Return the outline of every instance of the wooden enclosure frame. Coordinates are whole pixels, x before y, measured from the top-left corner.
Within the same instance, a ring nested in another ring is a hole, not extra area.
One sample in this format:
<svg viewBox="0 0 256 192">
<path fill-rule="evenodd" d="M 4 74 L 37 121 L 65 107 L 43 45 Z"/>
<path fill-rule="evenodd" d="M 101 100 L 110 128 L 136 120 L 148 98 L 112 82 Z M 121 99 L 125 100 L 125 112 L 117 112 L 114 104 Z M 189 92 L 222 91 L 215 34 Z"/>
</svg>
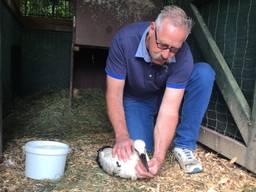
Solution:
<svg viewBox="0 0 256 192">
<path fill-rule="evenodd" d="M 3 153 L 3 135 L 2 137 L 3 131 L 3 123 L 2 106 L 2 75 L 0 75 L 1 79 L 0 80 L 0 162 L 1 164 Z M 1 23 L 2 19 L 2 15 L 0 12 L 0 74 L 2 74 L 2 21 Z M 2 10 L 2 3 L 0 3 L 0 10 Z"/>
<path fill-rule="evenodd" d="M 205 58 L 213 67 L 216 73 L 216 81 L 219 88 L 230 111 L 245 143 L 245 145 L 229 137 L 223 135 L 215 131 L 205 127 L 202 127 L 199 142 L 230 159 L 237 157 L 236 162 L 251 171 L 256 173 L 256 110 L 256 82 L 255 82 L 253 106 L 251 109 L 250 107 L 227 64 L 221 52 L 208 29 L 202 17 L 196 7 L 191 3 L 187 3 L 185 7 L 186 12 L 190 15 L 195 22 L 192 32 Z"/>
<path fill-rule="evenodd" d="M 214 40 L 198 10 L 192 3 L 186 3 L 185 10 L 191 16 L 195 22 L 192 32 L 204 56 L 216 71 L 216 81 L 219 88 L 229 109 L 240 132 L 245 144 L 239 142 L 234 139 L 223 135 L 215 131 L 205 127 L 202 127 L 199 142 L 209 147 L 215 151 L 231 159 L 237 157 L 237 163 L 245 167 L 256 174 L 256 98 L 256 82 L 255 82 L 253 102 L 252 109 L 249 105 L 246 99 L 236 81 L 215 41 Z M 74 31 L 73 32 L 73 39 L 71 47 L 71 62 L 70 95 L 70 107 L 71 105 L 72 94 L 73 88 L 73 51 L 76 51 Z M 2 126 L 3 122 L 2 115 L 2 78 L 0 81 L 0 160 L 1 162 L 2 150 Z M 19 4 L 19 0 L 12 1 L 8 0 L 5 0 L 1 3 L 6 3 L 14 13 L 16 13 L 17 18 L 21 18 L 17 11 L 17 7 L 13 3 Z M 2 72 L 2 57 L 1 30 L 2 26 L 0 22 L 0 75 Z M 70 31 L 75 29 L 75 25 L 72 26 L 72 21 L 63 24 L 66 31 Z M 51 25 L 44 27 L 48 29 L 55 25 L 51 23 Z M 0 21 L 2 20 L 2 14 L 0 14 Z M 58 28 L 58 30 L 63 30 L 63 28 Z M 0 3 L 0 5 L 0 11 L 2 8 Z M 75 24 L 74 20 L 73 24 Z"/>
</svg>

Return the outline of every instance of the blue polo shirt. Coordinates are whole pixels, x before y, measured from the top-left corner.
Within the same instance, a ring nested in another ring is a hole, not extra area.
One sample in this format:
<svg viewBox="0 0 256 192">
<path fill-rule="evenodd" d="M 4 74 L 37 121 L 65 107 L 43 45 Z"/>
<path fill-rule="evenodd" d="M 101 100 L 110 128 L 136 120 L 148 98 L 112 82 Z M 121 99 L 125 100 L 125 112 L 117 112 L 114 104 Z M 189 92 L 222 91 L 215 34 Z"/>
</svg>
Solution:
<svg viewBox="0 0 256 192">
<path fill-rule="evenodd" d="M 113 39 L 110 47 L 105 69 L 107 75 L 120 80 L 125 80 L 124 96 L 142 99 L 150 98 L 164 92 L 165 87 L 169 88 L 184 89 L 188 81 L 193 68 L 193 58 L 188 44 L 184 42 L 180 50 L 170 62 L 164 65 L 156 65 L 151 62 L 151 58 L 145 44 L 145 39 L 148 32 L 150 23 L 148 22 L 140 22 L 138 23 L 134 23 L 126 26 L 116 33 Z"/>
</svg>

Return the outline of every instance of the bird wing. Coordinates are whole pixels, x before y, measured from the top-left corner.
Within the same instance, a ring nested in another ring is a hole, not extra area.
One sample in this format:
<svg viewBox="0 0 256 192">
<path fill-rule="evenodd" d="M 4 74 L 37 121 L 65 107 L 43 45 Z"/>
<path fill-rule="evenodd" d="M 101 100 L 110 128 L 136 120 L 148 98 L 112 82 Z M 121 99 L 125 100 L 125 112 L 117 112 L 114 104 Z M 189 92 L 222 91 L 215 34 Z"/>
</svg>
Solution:
<svg viewBox="0 0 256 192">
<path fill-rule="evenodd" d="M 110 147 L 104 147 L 98 150 L 97 161 L 99 165 L 106 173 L 110 175 L 117 176 L 124 178 L 137 179 L 135 168 L 136 165 L 139 159 L 137 155 L 135 153 L 131 155 L 130 159 L 124 162 L 125 161 L 118 160 L 118 158 L 112 156 L 112 148 Z"/>
</svg>

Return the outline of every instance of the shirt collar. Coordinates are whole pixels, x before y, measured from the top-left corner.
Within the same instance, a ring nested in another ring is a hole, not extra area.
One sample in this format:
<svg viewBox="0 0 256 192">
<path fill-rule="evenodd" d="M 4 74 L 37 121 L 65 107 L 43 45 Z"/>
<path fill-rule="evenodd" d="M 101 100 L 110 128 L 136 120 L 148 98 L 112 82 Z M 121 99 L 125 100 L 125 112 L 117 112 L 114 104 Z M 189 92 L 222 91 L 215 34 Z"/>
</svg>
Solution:
<svg viewBox="0 0 256 192">
<path fill-rule="evenodd" d="M 147 27 L 147 28 L 144 32 L 142 36 L 136 52 L 135 57 L 143 58 L 146 61 L 144 62 L 150 63 L 151 61 L 151 56 L 150 56 L 148 51 L 146 47 L 146 37 L 149 30 L 149 27 Z M 170 62 L 171 63 L 175 63 L 176 61 L 175 57 L 173 57 Z"/>
</svg>

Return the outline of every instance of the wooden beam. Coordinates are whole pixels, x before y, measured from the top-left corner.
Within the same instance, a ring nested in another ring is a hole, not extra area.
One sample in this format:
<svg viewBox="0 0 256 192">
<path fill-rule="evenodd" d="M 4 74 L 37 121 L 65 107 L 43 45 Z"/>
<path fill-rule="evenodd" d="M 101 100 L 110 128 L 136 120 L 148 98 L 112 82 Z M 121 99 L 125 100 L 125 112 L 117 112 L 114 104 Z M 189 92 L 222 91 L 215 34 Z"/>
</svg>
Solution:
<svg viewBox="0 0 256 192">
<path fill-rule="evenodd" d="M 69 107 L 71 111 L 72 107 L 73 92 L 73 88 L 74 72 L 74 59 L 75 43 L 74 45 L 76 37 L 75 35 L 76 35 L 75 31 L 76 25 L 76 18 L 77 17 L 73 16 L 72 33 L 72 38 L 71 49 L 70 66 L 70 73 L 69 90 Z"/>
<path fill-rule="evenodd" d="M 188 6 L 185 7 L 188 14 L 192 17 L 195 22 L 195 26 L 193 28 L 193 33 L 196 39 L 198 44 L 206 59 L 213 67 L 217 75 L 216 77 L 216 81 L 224 98 L 231 113 L 239 129 L 243 139 L 246 144 L 248 143 L 249 129 L 251 125 L 251 110 L 246 99 L 245 98 L 226 62 L 217 45 L 202 18 L 196 7 L 192 4 L 188 2 Z"/>
<path fill-rule="evenodd" d="M 26 16 L 22 16 L 22 22 L 26 28 L 30 29 L 47 30 L 57 31 L 72 32 L 72 20 L 60 19 L 47 18 L 39 17 Z"/>
<path fill-rule="evenodd" d="M 228 158 L 231 159 L 235 157 L 237 158 L 236 164 L 237 163 L 242 166 L 255 173 L 256 173 L 256 169 L 255 158 L 254 160 L 250 157 L 248 157 L 248 151 L 247 147 L 235 140 L 229 137 L 223 135 L 217 132 L 205 127 L 202 127 L 201 133 L 200 135 L 199 142 L 208 147 Z M 255 152 L 255 147 L 254 150 Z"/>
<path fill-rule="evenodd" d="M 255 79 L 254 90 L 253 104 L 252 111 L 252 123 L 254 126 L 255 129 L 256 125 L 256 81 Z"/>
<path fill-rule="evenodd" d="M 2 8 L 3 10 L 2 2 L 0 2 L 0 163 L 1 163 L 3 155 L 3 140 L 2 133 L 3 135 L 3 130 L 2 125 L 3 127 L 2 105 L 2 22 L 3 24 L 2 19 L 2 15 L 3 11 Z"/>
<path fill-rule="evenodd" d="M 256 167 L 256 135 L 256 83 L 255 81 L 254 93 L 254 97 L 252 111 L 252 129 L 250 130 L 250 134 L 248 147 L 246 157 L 248 160 L 248 167 Z"/>
</svg>

